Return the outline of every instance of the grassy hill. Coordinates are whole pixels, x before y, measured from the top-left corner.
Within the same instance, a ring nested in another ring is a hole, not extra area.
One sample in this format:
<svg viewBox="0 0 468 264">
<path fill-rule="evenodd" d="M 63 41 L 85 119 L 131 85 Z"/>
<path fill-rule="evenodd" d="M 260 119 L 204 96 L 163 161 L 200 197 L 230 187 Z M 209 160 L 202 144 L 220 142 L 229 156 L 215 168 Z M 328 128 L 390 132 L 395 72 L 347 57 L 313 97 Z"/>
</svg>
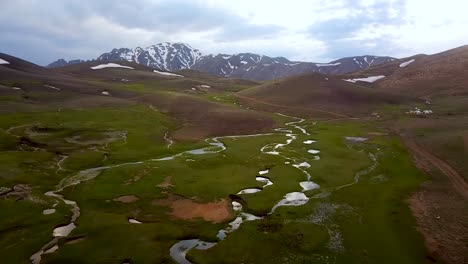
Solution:
<svg viewBox="0 0 468 264">
<path fill-rule="evenodd" d="M 371 112 L 384 105 L 391 105 L 410 102 L 414 99 L 405 96 L 390 94 L 367 87 L 363 87 L 352 83 L 346 82 L 337 77 L 317 74 L 308 74 L 279 80 L 244 90 L 238 93 L 239 97 L 247 102 L 253 102 L 260 106 L 272 109 L 282 109 L 294 113 L 316 117 L 354 117 L 369 116 Z"/>
</svg>

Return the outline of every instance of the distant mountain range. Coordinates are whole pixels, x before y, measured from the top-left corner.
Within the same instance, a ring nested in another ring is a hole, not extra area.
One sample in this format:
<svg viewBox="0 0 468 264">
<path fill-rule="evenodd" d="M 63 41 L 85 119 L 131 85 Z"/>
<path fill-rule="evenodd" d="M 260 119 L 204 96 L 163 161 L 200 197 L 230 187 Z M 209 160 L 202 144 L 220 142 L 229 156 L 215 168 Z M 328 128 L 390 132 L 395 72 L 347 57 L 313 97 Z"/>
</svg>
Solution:
<svg viewBox="0 0 468 264">
<path fill-rule="evenodd" d="M 53 68 L 66 66 L 71 65 L 78 64 L 86 61 L 78 59 L 74 60 L 67 61 L 63 59 L 60 59 L 56 61 L 51 63 L 46 67 L 51 68 Z"/>
<path fill-rule="evenodd" d="M 172 43 L 164 42 L 145 48 L 138 47 L 134 49 L 125 48 L 115 49 L 107 53 L 101 55 L 95 60 L 112 62 L 123 61 L 133 62 L 147 66 L 156 69 L 166 71 L 177 71 L 186 69 L 190 69 L 215 75 L 225 77 L 230 77 L 261 81 L 287 77 L 307 73 L 340 74 L 346 74 L 355 72 L 369 68 L 373 66 L 396 60 L 395 58 L 368 55 L 364 56 L 349 57 L 326 63 L 315 63 L 309 62 L 291 61 L 283 57 L 278 57 L 274 58 L 250 53 L 243 53 L 232 55 L 221 54 L 215 55 L 207 55 L 203 56 L 199 50 L 191 47 L 190 45 L 182 43 Z M 73 60 L 68 62 L 62 59 L 60 59 L 48 65 L 49 68 L 61 67 L 82 62 L 82 60 Z"/>
</svg>

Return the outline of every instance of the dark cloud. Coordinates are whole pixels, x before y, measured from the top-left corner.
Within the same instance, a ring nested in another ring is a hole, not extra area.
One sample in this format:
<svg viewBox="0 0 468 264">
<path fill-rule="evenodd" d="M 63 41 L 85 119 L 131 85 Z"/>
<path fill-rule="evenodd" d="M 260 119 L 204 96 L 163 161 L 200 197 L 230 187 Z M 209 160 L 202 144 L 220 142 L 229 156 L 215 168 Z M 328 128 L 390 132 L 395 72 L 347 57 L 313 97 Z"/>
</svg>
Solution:
<svg viewBox="0 0 468 264">
<path fill-rule="evenodd" d="M 159 1 L 142 0 L 126 1 L 101 0 L 97 1 L 69 0 L 65 1 L 57 0 L 14 0 L 3 0 L 2 7 L 0 11 L 0 33 L 2 37 L 0 44 L 0 51 L 18 55 L 28 54 L 28 59 L 41 64 L 45 64 L 58 57 L 64 57 L 69 59 L 77 57 L 84 58 L 96 57 L 100 52 L 127 45 L 148 45 L 163 41 L 181 41 L 180 36 L 187 34 L 202 33 L 207 32 L 215 42 L 224 42 L 268 37 L 278 33 L 282 29 L 278 26 L 266 25 L 256 25 L 249 23 L 248 19 L 240 16 L 229 10 L 191 0 Z M 5 36 L 8 40 L 4 41 Z"/>
</svg>

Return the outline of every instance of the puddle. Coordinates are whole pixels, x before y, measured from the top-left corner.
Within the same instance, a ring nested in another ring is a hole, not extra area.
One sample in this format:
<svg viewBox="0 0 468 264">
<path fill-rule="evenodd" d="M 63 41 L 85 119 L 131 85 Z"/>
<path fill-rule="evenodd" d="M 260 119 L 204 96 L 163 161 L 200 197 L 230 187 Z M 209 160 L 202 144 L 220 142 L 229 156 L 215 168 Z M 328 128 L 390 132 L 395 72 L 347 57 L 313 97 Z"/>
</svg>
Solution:
<svg viewBox="0 0 468 264">
<path fill-rule="evenodd" d="M 308 153 L 313 154 L 317 154 L 321 152 L 318 150 L 310 149 L 312 150 L 308 150 Z"/>
<path fill-rule="evenodd" d="M 354 142 L 364 142 L 368 140 L 368 138 L 360 137 L 345 137 L 346 140 Z"/>
<path fill-rule="evenodd" d="M 239 202 L 233 201 L 232 204 L 233 210 L 237 212 L 237 211 L 241 211 L 243 207 L 242 206 Z"/>
<path fill-rule="evenodd" d="M 310 168 L 311 166 L 310 164 L 306 162 L 301 162 L 303 163 L 297 164 L 292 165 L 297 168 Z"/>
<path fill-rule="evenodd" d="M 308 145 L 317 142 L 314 140 L 307 140 L 303 142 L 303 143 Z"/>
<path fill-rule="evenodd" d="M 303 191 L 307 191 L 315 189 L 318 189 L 320 186 L 317 184 L 311 181 L 303 181 L 305 182 L 300 182 L 300 185 L 303 189 Z"/>
<path fill-rule="evenodd" d="M 285 195 L 283 200 L 282 200 L 275 205 L 272 209 L 270 213 L 270 214 L 274 212 L 278 207 L 285 206 L 298 206 L 303 205 L 307 203 L 309 199 L 304 193 L 300 192 L 293 192 Z"/>
<path fill-rule="evenodd" d="M 131 218 L 127 220 L 129 221 L 128 222 L 132 224 L 141 224 L 143 223 L 135 219 Z"/>
<path fill-rule="evenodd" d="M 45 209 L 44 211 L 43 209 L 43 214 L 46 215 L 54 214 L 56 211 L 56 209 Z"/>
<path fill-rule="evenodd" d="M 269 178 L 263 177 L 256 177 L 256 180 L 260 182 L 265 183 L 265 185 L 261 188 L 265 188 L 265 187 L 273 185 L 273 181 L 272 183 L 271 180 Z"/>
<path fill-rule="evenodd" d="M 243 194 L 249 194 L 256 193 L 262 191 L 262 189 L 258 188 L 246 188 L 248 189 L 244 189 L 240 191 L 237 193 L 238 195 Z"/>
<path fill-rule="evenodd" d="M 152 161 L 167 161 L 175 159 L 175 156 L 169 156 L 171 157 L 167 157 L 158 159 L 152 159 Z"/>
<path fill-rule="evenodd" d="M 56 237 L 67 237 L 72 231 L 72 230 L 76 228 L 76 225 L 73 223 L 71 223 L 65 226 L 58 227 L 53 230 L 53 236 Z"/>
</svg>

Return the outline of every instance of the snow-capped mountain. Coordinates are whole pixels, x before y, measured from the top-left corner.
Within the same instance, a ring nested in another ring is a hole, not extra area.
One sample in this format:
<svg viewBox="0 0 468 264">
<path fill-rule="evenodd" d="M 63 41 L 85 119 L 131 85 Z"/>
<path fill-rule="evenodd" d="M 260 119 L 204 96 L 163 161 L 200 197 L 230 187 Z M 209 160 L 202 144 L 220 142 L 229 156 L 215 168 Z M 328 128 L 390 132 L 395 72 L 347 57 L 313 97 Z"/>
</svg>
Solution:
<svg viewBox="0 0 468 264">
<path fill-rule="evenodd" d="M 243 53 L 232 55 L 223 54 L 202 56 L 201 52 L 184 43 L 172 43 L 164 42 L 145 48 L 138 47 L 134 49 L 122 48 L 113 50 L 98 57 L 97 61 L 106 61 L 110 62 L 123 61 L 135 62 L 156 69 L 166 71 L 177 71 L 185 69 L 191 69 L 216 75 L 226 77 L 232 77 L 253 80 L 268 80 L 286 77 L 301 74 L 314 72 L 326 74 L 345 74 L 358 71 L 387 62 L 395 60 L 394 58 L 373 56 L 371 55 L 345 58 L 327 63 L 315 63 L 309 62 L 291 61 L 283 57 L 278 57 L 274 58 L 250 53 Z M 59 60 L 49 65 L 49 67 L 56 67 L 65 66 L 63 60 Z"/>
<path fill-rule="evenodd" d="M 233 55 L 226 55 L 222 54 L 214 56 L 215 55 L 204 56 L 194 65 L 192 69 L 216 75 L 227 77 L 233 77 L 254 80 L 267 80 L 281 78 L 301 74 L 314 72 L 326 74 L 345 74 L 366 69 L 372 66 L 395 60 L 394 58 L 386 57 L 368 56 L 364 56 L 345 58 L 327 63 L 320 63 L 289 61 L 288 59 L 281 57 L 272 58 L 267 56 L 261 56 L 256 54 L 244 53 Z"/>
<path fill-rule="evenodd" d="M 138 47 L 132 50 L 127 48 L 115 49 L 108 53 L 103 54 L 96 59 L 99 61 L 123 61 L 135 62 L 156 69 L 168 71 L 176 71 L 184 69 L 190 69 L 197 61 L 201 56 L 200 51 L 189 46 L 189 45 L 181 43 L 172 43 L 164 42 L 145 48 Z"/>
<path fill-rule="evenodd" d="M 377 65 L 396 60 L 395 58 L 378 56 L 364 55 L 366 56 L 359 56 L 343 58 L 329 63 L 332 64 L 339 64 L 339 66 L 334 69 L 329 70 L 328 74 L 345 74 L 354 72 L 366 69 Z"/>
</svg>

